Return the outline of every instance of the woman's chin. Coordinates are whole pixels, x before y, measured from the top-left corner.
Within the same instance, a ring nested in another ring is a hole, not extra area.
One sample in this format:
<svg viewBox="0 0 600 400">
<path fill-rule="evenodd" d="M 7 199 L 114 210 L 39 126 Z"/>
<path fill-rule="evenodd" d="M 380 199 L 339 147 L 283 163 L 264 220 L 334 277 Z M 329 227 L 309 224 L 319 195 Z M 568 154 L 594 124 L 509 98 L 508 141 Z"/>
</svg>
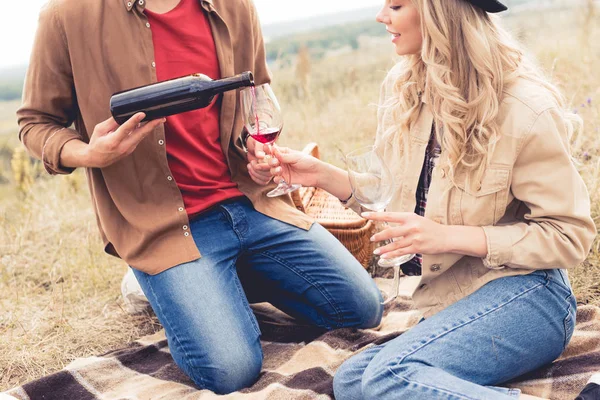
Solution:
<svg viewBox="0 0 600 400">
<path fill-rule="evenodd" d="M 420 54 L 420 49 L 412 50 L 413 49 L 408 49 L 402 46 L 396 45 L 395 47 L 395 51 L 398 56 L 405 56 L 417 54 Z"/>
</svg>

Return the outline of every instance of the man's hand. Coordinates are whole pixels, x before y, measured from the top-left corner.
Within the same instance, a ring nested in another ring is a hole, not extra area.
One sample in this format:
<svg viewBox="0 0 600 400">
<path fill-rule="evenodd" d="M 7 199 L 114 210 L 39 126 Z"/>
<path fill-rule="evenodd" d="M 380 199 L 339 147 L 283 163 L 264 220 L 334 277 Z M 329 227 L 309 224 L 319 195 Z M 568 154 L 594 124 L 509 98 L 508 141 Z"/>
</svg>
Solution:
<svg viewBox="0 0 600 400">
<path fill-rule="evenodd" d="M 273 177 L 270 170 L 271 168 L 268 162 L 269 158 L 265 152 L 265 146 L 261 143 L 249 137 L 246 144 L 248 151 L 247 155 L 249 163 L 247 167 L 248 167 L 249 174 L 253 181 L 260 185 L 267 185 Z"/>
<path fill-rule="evenodd" d="M 89 142 L 85 149 L 84 154 L 86 167 L 95 168 L 102 168 L 111 165 L 132 153 L 143 139 L 155 129 L 160 124 L 166 121 L 164 118 L 151 121 L 142 125 L 141 120 L 145 117 L 145 113 L 137 113 L 127 121 L 120 126 L 112 117 L 103 122 L 96 125 Z"/>
</svg>

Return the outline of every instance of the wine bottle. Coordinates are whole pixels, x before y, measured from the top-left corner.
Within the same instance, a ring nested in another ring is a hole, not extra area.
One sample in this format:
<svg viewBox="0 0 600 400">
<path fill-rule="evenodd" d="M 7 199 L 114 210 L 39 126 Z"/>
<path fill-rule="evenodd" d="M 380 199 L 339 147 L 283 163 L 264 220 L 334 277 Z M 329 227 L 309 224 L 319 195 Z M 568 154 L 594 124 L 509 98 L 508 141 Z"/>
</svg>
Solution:
<svg viewBox="0 0 600 400">
<path fill-rule="evenodd" d="M 206 107 L 210 104 L 215 96 L 224 92 L 242 87 L 254 86 L 253 73 L 245 72 L 231 77 L 215 80 L 203 74 L 194 74 L 130 89 L 113 94 L 110 100 L 110 111 L 117 123 L 122 124 L 138 112 L 144 112 L 146 115 L 143 121 L 147 121 Z"/>
</svg>

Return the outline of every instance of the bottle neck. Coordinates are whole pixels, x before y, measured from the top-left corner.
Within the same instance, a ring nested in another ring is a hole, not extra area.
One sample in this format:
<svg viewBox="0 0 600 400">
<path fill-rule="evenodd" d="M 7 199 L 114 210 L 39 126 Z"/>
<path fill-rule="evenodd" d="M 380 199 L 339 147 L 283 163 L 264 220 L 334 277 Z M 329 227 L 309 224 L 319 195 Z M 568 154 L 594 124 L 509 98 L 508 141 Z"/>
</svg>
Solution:
<svg viewBox="0 0 600 400">
<path fill-rule="evenodd" d="M 228 91 L 233 90 L 244 87 L 254 86 L 253 76 L 251 72 L 244 72 L 244 73 L 231 77 L 213 81 L 213 94 L 216 95 Z"/>
</svg>

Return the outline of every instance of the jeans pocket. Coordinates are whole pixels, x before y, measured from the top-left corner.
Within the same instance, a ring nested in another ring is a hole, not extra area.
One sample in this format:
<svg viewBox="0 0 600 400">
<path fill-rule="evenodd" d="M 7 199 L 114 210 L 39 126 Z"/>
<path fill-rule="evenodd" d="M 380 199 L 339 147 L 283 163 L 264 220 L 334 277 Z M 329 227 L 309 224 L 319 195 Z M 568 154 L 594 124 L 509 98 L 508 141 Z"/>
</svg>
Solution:
<svg viewBox="0 0 600 400">
<path fill-rule="evenodd" d="M 574 332 L 576 320 L 575 319 L 575 310 L 572 305 L 573 296 L 569 296 L 566 300 L 568 303 L 567 315 L 564 319 L 564 326 L 565 334 L 563 350 L 567 347 L 568 343 L 569 343 Z"/>
</svg>

